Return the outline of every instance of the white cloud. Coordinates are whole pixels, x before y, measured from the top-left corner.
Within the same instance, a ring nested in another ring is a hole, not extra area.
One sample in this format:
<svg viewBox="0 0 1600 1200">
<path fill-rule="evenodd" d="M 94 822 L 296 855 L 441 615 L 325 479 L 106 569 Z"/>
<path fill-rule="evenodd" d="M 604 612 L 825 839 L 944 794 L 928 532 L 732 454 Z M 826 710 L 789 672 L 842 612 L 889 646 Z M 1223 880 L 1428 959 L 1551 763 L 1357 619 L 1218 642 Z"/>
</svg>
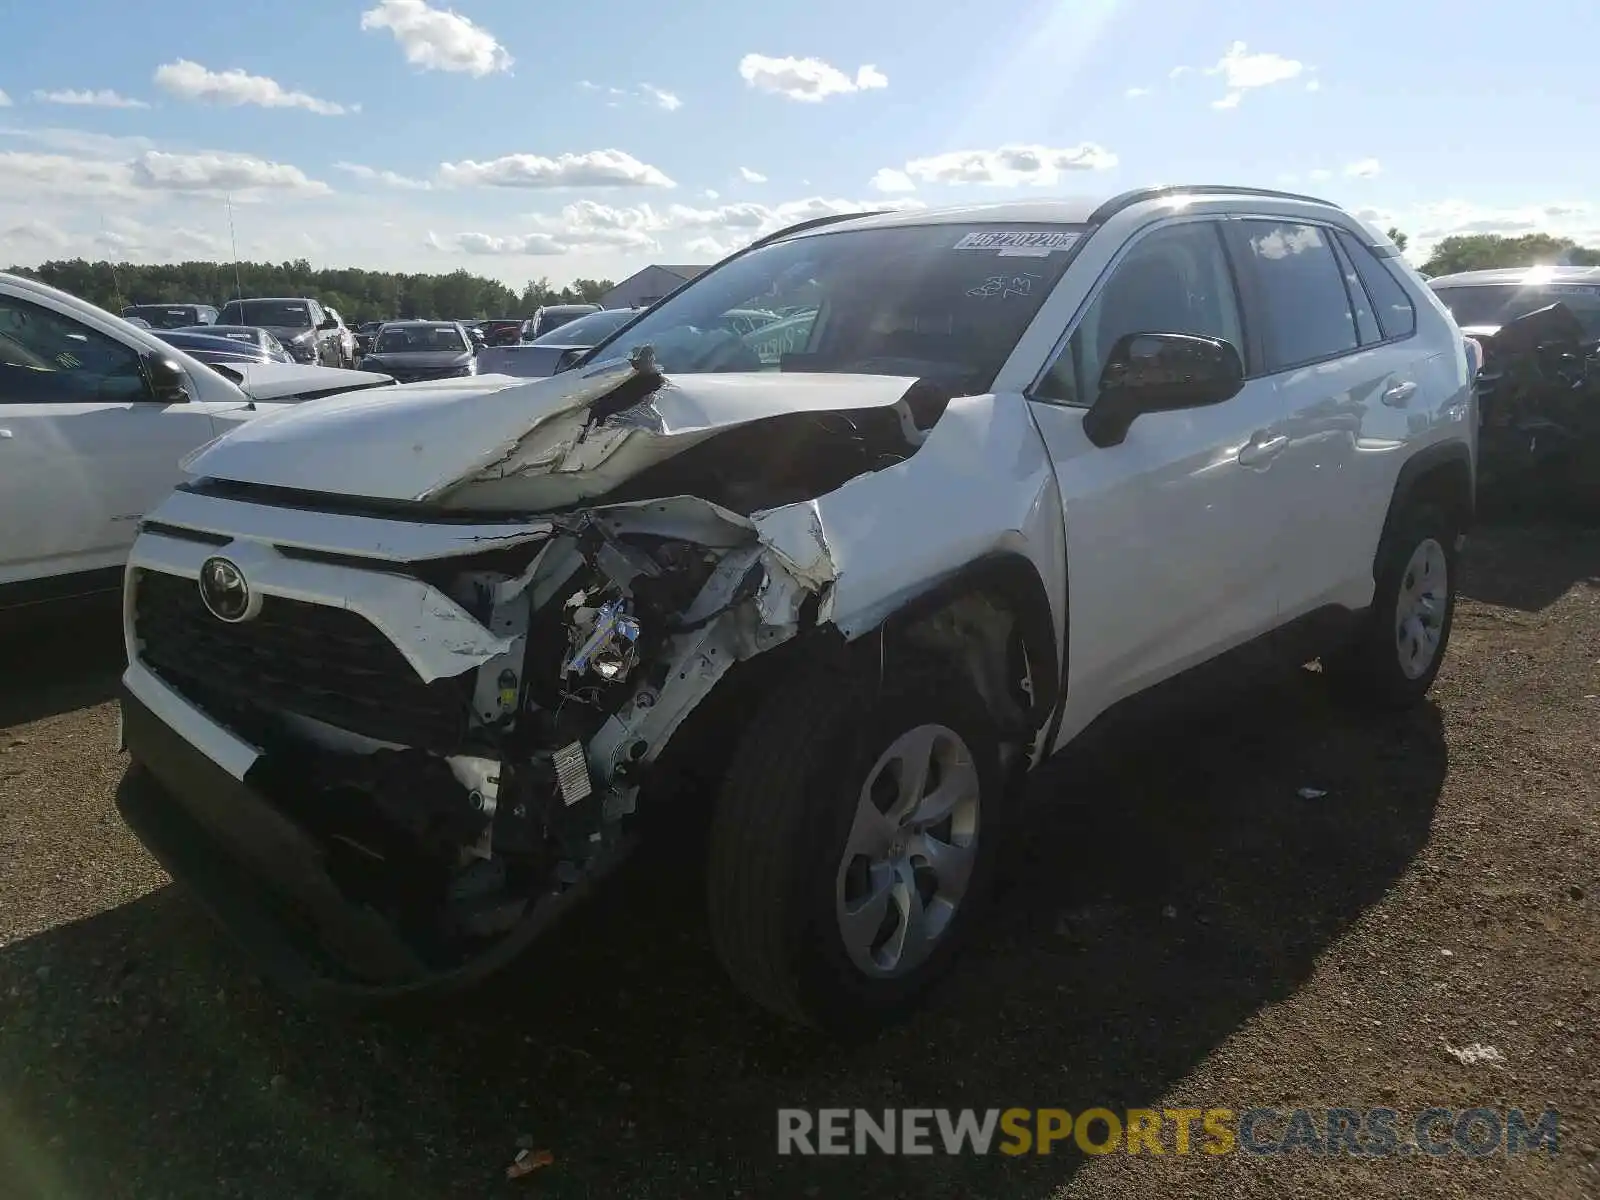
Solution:
<svg viewBox="0 0 1600 1200">
<path fill-rule="evenodd" d="M 640 91 L 646 95 L 657 107 L 669 112 L 677 111 L 683 105 L 680 97 L 673 93 L 646 83 L 640 85 Z"/>
<path fill-rule="evenodd" d="M 1321 182 L 1332 178 L 1332 172 L 1326 169 L 1318 168 L 1308 172 L 1308 177 L 1313 181 Z"/>
<path fill-rule="evenodd" d="M 1320 80 L 1312 79 L 1305 86 L 1306 92 L 1317 92 L 1321 90 L 1321 84 Z"/>
<path fill-rule="evenodd" d="M 0 107 L 9 107 L 13 104 L 10 98 L 3 90 L 0 90 Z"/>
<path fill-rule="evenodd" d="M 502 236 L 474 231 L 443 238 L 429 233 L 429 244 L 436 248 L 478 255 L 552 255 L 609 249 L 657 253 L 665 241 L 673 241 L 683 252 L 720 258 L 762 235 L 817 216 L 919 206 L 913 201 L 854 201 L 814 197 L 771 206 L 747 202 L 702 209 L 684 205 L 615 207 L 584 200 L 565 206 L 558 214 L 529 216 L 523 230 Z"/>
<path fill-rule="evenodd" d="M 1176 80 L 1183 77 L 1188 74 L 1192 73 L 1193 68 L 1186 66 L 1176 66 L 1169 71 L 1168 75 L 1169 79 Z"/>
<path fill-rule="evenodd" d="M 916 184 L 906 172 L 892 168 L 880 168 L 869 181 L 869 187 L 878 192 L 887 193 L 900 193 L 916 191 Z"/>
<path fill-rule="evenodd" d="M 703 194 L 706 199 L 715 200 L 719 199 L 720 193 L 713 189 L 705 189 Z"/>
<path fill-rule="evenodd" d="M 1245 42 L 1235 41 L 1216 65 L 1207 69 L 1207 74 L 1221 74 L 1229 90 L 1248 90 L 1290 80 L 1300 75 L 1305 69 L 1303 63 L 1272 53 L 1249 54 Z"/>
<path fill-rule="evenodd" d="M 286 108 L 301 109 L 322 115 L 342 115 L 357 108 L 320 99 L 307 93 L 287 89 L 271 78 L 251 75 L 239 69 L 214 72 L 190 60 L 180 59 L 158 67 L 153 76 L 154 82 L 170 94 L 186 100 L 228 106 L 254 105 L 267 108 Z"/>
<path fill-rule="evenodd" d="M 382 170 L 359 164 L 340 161 L 334 164 L 335 168 L 364 181 L 404 190 L 428 190 L 432 186 L 428 181 L 407 177 L 390 170 Z"/>
<path fill-rule="evenodd" d="M 1344 174 L 1348 177 L 1365 179 L 1374 177 L 1381 173 L 1382 168 L 1380 162 L 1375 158 L 1366 158 L 1347 165 L 1344 170 Z"/>
<path fill-rule="evenodd" d="M 440 164 L 439 175 L 441 182 L 457 185 L 532 188 L 606 187 L 676 187 L 675 183 L 660 170 L 620 150 L 606 149 L 580 154 L 565 153 L 553 158 L 527 154 L 513 154 L 485 162 L 469 160 Z"/>
<path fill-rule="evenodd" d="M 136 99 L 125 97 L 110 89 L 88 90 L 63 89 L 54 91 L 34 90 L 33 97 L 36 101 L 61 105 L 126 109 L 146 109 L 150 107 L 148 103 Z"/>
<path fill-rule="evenodd" d="M 362 31 L 389 29 L 399 44 L 408 62 L 424 69 L 466 73 L 478 78 L 509 70 L 515 60 L 491 33 L 454 11 L 431 8 L 424 0 L 379 0 L 377 6 L 362 13 L 360 24 Z"/>
<path fill-rule="evenodd" d="M 962 184 L 983 184 L 1003 186 L 1035 185 L 1048 186 L 1056 183 L 1062 173 L 1085 170 L 1106 170 L 1117 166 L 1117 155 L 1094 143 L 1084 143 L 1073 147 L 1059 148 L 1021 144 L 1001 146 L 995 149 L 952 152 L 908 161 L 900 174 L 925 183 Z"/>
<path fill-rule="evenodd" d="M 1221 75 L 1227 91 L 1223 98 L 1212 102 L 1212 108 L 1223 109 L 1236 108 L 1247 91 L 1285 82 L 1301 76 L 1306 70 L 1304 63 L 1271 53 L 1250 54 L 1244 41 L 1234 41 L 1218 62 L 1204 71 L 1208 75 Z"/>
<path fill-rule="evenodd" d="M 1124 95 L 1128 98 L 1139 98 L 1147 96 L 1151 94 L 1151 89 L 1144 87 L 1136 87 L 1127 88 Z"/>
<path fill-rule="evenodd" d="M 148 151 L 130 163 L 131 176 L 136 186 L 147 189 L 195 192 L 288 192 L 306 194 L 325 194 L 330 190 L 326 184 L 309 178 L 298 168 L 245 155 L 220 153 L 182 154 Z"/>
<path fill-rule="evenodd" d="M 0 244 L 15 244 L 41 247 L 48 250 L 59 250 L 71 244 L 71 239 L 65 232 L 41 220 L 33 219 L 0 232 Z"/>
<path fill-rule="evenodd" d="M 752 53 L 744 56 L 738 66 L 739 73 L 749 87 L 798 101 L 813 103 L 820 102 L 831 96 L 887 88 L 888 78 L 873 65 L 860 66 L 853 78 L 825 61 L 815 58 L 773 57 Z"/>
<path fill-rule="evenodd" d="M 742 166 L 738 168 L 739 175 L 744 182 L 754 184 L 759 184 L 768 182 L 768 177 L 747 167 Z"/>
</svg>

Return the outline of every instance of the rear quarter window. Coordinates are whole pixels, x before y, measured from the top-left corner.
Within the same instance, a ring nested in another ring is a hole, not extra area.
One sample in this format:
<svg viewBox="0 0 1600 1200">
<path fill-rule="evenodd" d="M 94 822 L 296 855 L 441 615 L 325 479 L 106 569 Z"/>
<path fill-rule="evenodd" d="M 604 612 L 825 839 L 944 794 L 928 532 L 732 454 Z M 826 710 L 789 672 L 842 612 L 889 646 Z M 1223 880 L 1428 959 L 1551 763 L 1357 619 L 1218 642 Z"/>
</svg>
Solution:
<svg viewBox="0 0 1600 1200">
<path fill-rule="evenodd" d="M 1337 234 L 1343 248 L 1355 267 L 1372 301 L 1376 317 L 1385 339 L 1396 339 L 1411 336 L 1416 330 L 1416 311 L 1412 299 L 1386 263 L 1375 256 L 1356 239 L 1343 230 Z"/>
</svg>

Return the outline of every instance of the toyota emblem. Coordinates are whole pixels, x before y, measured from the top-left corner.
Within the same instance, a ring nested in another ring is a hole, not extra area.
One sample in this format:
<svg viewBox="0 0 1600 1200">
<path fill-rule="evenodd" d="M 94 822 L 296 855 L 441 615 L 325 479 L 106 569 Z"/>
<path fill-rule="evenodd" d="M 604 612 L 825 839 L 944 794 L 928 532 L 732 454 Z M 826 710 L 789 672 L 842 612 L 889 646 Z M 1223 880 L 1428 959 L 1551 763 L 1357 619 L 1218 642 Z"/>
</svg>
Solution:
<svg viewBox="0 0 1600 1200">
<path fill-rule="evenodd" d="M 200 596 L 207 609 L 220 620 L 231 623 L 241 622 L 253 615 L 251 590 L 242 572 L 232 561 L 221 557 L 211 557 L 201 565 L 198 581 Z"/>
</svg>

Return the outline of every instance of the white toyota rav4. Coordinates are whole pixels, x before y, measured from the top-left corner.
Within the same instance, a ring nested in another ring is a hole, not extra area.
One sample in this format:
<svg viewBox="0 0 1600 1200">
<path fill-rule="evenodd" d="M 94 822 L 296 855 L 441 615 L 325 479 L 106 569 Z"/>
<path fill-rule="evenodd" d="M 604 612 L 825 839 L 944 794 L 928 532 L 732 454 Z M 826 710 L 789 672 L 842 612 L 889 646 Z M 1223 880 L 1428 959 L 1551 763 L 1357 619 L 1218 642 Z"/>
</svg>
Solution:
<svg viewBox="0 0 1600 1200">
<path fill-rule="evenodd" d="M 721 262 L 549 380 L 466 379 L 313 402 L 243 426 L 189 463 L 191 479 L 145 520 L 127 575 L 123 739 L 133 761 L 118 802 L 136 833 L 282 980 L 308 998 L 358 1000 L 433 992 L 478 979 L 518 954 L 617 861 L 657 807 L 694 800 L 685 782 L 715 777 L 707 885 L 713 939 L 732 977 L 771 1010 L 829 1029 L 873 1024 L 904 1010 L 971 933 L 1023 775 L 1119 702 L 1269 633 L 1366 705 L 1411 704 L 1430 688 L 1449 638 L 1458 548 L 1474 509 L 1475 402 L 1465 342 L 1449 315 L 1383 236 L 1323 200 L 1238 187 L 1142 189 L 1102 203 L 1037 202 L 832 219 L 789 229 Z"/>
<path fill-rule="evenodd" d="M 70 294 L 23 277 L 0 272 L 0 610 L 119 588 L 139 517 L 181 479 L 181 458 L 241 422 L 263 415 L 266 406 L 394 382 L 388 375 L 275 363 L 203 364 L 152 333 Z"/>
</svg>

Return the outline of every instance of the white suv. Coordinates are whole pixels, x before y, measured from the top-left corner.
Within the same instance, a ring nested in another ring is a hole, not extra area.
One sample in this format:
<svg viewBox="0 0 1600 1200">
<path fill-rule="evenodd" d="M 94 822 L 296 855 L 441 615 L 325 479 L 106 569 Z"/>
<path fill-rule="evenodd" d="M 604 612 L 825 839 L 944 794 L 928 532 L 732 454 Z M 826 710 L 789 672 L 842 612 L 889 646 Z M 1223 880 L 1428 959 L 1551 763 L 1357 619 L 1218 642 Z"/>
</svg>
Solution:
<svg viewBox="0 0 1600 1200">
<path fill-rule="evenodd" d="M 277 405 L 321 395 L 393 383 L 389 376 L 274 363 L 203 364 L 150 332 L 65 292 L 13 274 L 0 273 L 0 611 L 119 588 L 139 517 L 181 480 L 180 459 L 215 437 Z"/>
<path fill-rule="evenodd" d="M 482 976 L 516 955 L 626 852 L 650 810 L 692 801 L 696 779 L 715 791 L 707 887 L 714 940 L 732 977 L 773 1011 L 829 1029 L 870 1025 L 903 1011 L 970 934 L 1022 776 L 1119 702 L 1270 633 L 1369 706 L 1414 703 L 1429 689 L 1449 639 L 1457 550 L 1473 514 L 1475 412 L 1467 349 L 1452 319 L 1385 238 L 1328 202 L 1270 191 L 1197 186 L 1136 191 L 1102 203 L 1035 202 L 833 219 L 787 230 L 729 258 L 549 380 L 444 380 L 311 404 L 242 428 L 191 463 L 192 479 L 150 516 L 134 548 L 128 581 L 124 740 L 134 762 L 118 801 L 132 828 L 284 980 L 307 997 L 359 1000 L 442 990 Z M 724 320 L 733 310 L 766 314 L 746 335 Z"/>
</svg>

